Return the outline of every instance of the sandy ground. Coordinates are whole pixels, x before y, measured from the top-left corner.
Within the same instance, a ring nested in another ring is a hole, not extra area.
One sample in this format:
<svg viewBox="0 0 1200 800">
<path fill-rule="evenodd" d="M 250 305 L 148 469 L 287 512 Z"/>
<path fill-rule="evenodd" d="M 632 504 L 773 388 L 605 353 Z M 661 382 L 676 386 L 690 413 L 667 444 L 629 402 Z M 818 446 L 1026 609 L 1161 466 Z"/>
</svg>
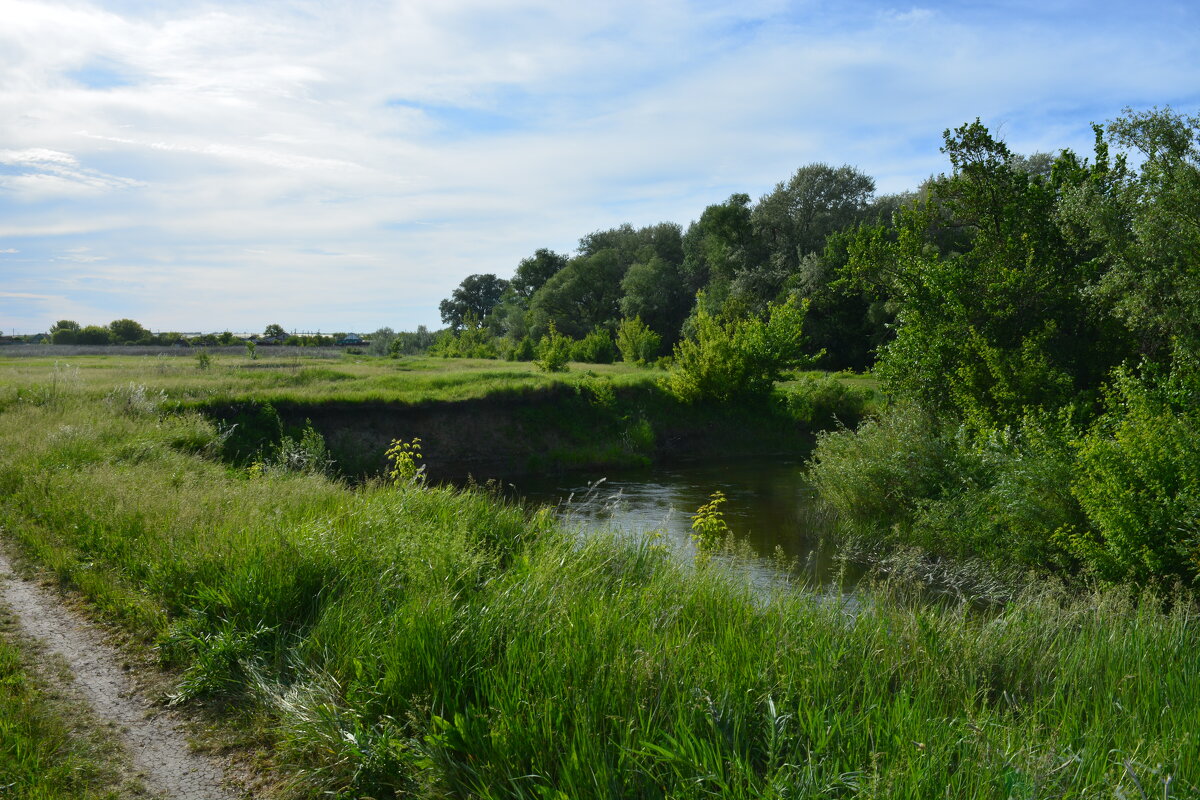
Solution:
<svg viewBox="0 0 1200 800">
<path fill-rule="evenodd" d="M 77 692 L 90 705 L 95 717 L 117 732 L 143 785 L 155 795 L 172 800 L 234 800 L 242 795 L 226 787 L 226 770 L 217 760 L 192 751 L 183 732 L 170 713 L 154 705 L 138 691 L 129 673 L 121 668 L 122 659 L 92 625 L 64 605 L 54 593 L 16 574 L 0 551 L 0 599 L 9 606 L 17 618 L 22 633 L 43 643 L 47 651 L 59 656 L 68 664 Z"/>
</svg>

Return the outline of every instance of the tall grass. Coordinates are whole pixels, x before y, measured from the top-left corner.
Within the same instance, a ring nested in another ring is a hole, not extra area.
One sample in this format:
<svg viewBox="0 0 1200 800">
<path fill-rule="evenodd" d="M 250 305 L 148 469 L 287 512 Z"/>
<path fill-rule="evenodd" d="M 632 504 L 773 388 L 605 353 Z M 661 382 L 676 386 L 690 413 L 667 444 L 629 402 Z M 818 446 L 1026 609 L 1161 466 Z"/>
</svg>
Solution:
<svg viewBox="0 0 1200 800">
<path fill-rule="evenodd" d="M 1200 621 L 1192 597 L 1104 590 L 1073 596 L 1053 586 L 1034 586 L 997 613 L 949 603 L 930 605 L 886 584 L 852 609 L 794 589 L 754 590 L 719 558 L 689 567 L 649 540 L 572 536 L 547 515 L 506 504 L 484 492 L 372 484 L 354 490 L 316 474 L 250 474 L 215 461 L 217 433 L 200 417 L 136 403 L 96 402 L 81 390 L 44 401 L 11 401 L 0 414 L 0 493 L 4 534 L 90 599 L 101 612 L 151 640 L 182 675 L 173 698 L 181 704 L 212 695 L 240 697 L 267 710 L 277 761 L 293 775 L 296 796 L 645 797 L 1197 797 L 1200 780 Z"/>
</svg>

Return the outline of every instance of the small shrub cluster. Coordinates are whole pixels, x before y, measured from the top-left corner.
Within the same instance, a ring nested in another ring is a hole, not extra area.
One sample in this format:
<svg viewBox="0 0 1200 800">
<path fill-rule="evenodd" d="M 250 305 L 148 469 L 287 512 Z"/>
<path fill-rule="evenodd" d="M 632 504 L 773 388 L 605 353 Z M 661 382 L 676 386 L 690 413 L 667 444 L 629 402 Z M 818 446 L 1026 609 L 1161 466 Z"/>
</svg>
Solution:
<svg viewBox="0 0 1200 800">
<path fill-rule="evenodd" d="M 782 304 L 771 304 L 763 317 L 732 317 L 723 319 L 708 312 L 700 305 L 694 319 L 694 337 L 682 340 L 676 345 L 670 370 L 663 382 L 664 387 L 681 401 L 689 403 L 707 399 L 721 403 L 768 396 L 785 371 L 810 364 L 818 356 L 804 353 L 803 325 L 808 303 L 790 300 Z"/>
</svg>

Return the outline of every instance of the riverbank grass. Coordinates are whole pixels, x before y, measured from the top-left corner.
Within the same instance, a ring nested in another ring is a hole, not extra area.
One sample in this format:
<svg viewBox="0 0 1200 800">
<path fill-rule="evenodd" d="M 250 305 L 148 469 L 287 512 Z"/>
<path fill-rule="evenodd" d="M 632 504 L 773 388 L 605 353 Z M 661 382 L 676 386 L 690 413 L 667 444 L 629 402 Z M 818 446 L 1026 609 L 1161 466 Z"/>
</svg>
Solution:
<svg viewBox="0 0 1200 800">
<path fill-rule="evenodd" d="M 170 698 L 177 705 L 225 699 L 260 708 L 271 761 L 288 777 L 292 797 L 826 797 L 1195 797 L 1200 790 L 1200 619 L 1191 596 L 1034 586 L 1002 609 L 982 611 L 965 602 L 930 603 L 897 586 L 879 586 L 864 599 L 820 596 L 786 587 L 757 591 L 721 557 L 687 565 L 654 541 L 619 534 L 578 537 L 547 513 L 505 503 L 487 492 L 370 482 L 354 489 L 316 473 L 236 469 L 216 459 L 220 437 L 210 421 L 172 407 L 153 392 L 109 395 L 93 389 L 9 402 L 0 413 L 0 504 L 5 536 L 92 602 L 97 612 L 143 637 L 180 676 Z"/>
</svg>

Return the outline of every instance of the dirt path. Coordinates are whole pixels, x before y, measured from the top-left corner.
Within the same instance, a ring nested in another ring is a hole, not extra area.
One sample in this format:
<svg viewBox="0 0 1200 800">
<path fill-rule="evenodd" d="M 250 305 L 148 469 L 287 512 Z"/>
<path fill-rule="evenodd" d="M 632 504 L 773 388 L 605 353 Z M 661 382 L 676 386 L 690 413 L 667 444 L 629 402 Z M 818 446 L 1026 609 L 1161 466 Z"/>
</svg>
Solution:
<svg viewBox="0 0 1200 800">
<path fill-rule="evenodd" d="M 57 654 L 65 660 L 73 674 L 75 687 L 91 706 L 97 719 L 114 724 L 141 780 L 152 793 L 171 800 L 235 800 L 239 795 L 223 787 L 225 776 L 223 767 L 214 760 L 191 751 L 185 736 L 167 712 L 153 706 L 138 693 L 128 673 L 122 670 L 118 653 L 106 643 L 91 625 L 65 606 L 49 591 L 16 575 L 4 555 L 0 551 L 0 597 L 14 612 L 23 633 L 44 643 L 49 652 Z"/>
</svg>

